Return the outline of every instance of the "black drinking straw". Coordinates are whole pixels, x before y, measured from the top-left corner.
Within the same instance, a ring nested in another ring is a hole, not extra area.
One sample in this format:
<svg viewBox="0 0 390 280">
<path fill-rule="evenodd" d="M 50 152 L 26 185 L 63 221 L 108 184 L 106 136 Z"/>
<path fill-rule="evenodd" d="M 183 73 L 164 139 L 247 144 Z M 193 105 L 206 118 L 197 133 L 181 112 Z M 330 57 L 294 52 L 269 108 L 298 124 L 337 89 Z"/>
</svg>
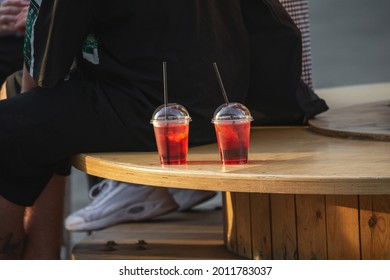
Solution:
<svg viewBox="0 0 390 280">
<path fill-rule="evenodd" d="M 167 78 L 167 70 L 166 61 L 163 61 L 163 87 L 164 101 L 165 117 L 165 121 L 167 121 L 167 111 L 168 97 Z M 167 160 L 167 163 L 171 162 L 170 161 L 169 141 L 166 141 Z M 168 126 L 166 122 L 165 127 L 165 134 L 168 135 Z"/>
<path fill-rule="evenodd" d="M 213 65 L 215 71 L 217 76 L 218 80 L 223 96 L 225 100 L 225 102 L 228 106 L 229 103 L 227 95 L 221 78 L 216 62 L 214 62 Z"/>
<path fill-rule="evenodd" d="M 167 111 L 168 97 L 167 79 L 167 70 L 166 61 L 163 61 L 163 89 L 164 97 L 165 115 L 165 119 L 167 119 L 166 112 Z"/>
</svg>

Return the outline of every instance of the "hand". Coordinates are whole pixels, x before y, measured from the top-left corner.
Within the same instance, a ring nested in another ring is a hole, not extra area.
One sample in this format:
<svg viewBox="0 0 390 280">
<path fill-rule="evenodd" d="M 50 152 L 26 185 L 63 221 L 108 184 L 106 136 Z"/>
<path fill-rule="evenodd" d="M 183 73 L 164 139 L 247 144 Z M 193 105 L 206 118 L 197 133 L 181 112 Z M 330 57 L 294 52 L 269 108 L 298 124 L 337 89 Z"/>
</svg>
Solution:
<svg viewBox="0 0 390 280">
<path fill-rule="evenodd" d="M 25 6 L 22 10 L 16 17 L 15 27 L 17 32 L 21 34 L 24 34 L 26 27 L 26 23 L 29 9 L 28 5 L 26 8 Z"/>
<path fill-rule="evenodd" d="M 29 6 L 29 2 L 28 2 L 21 0 L 6 0 L 0 4 L 0 33 L 5 33 L 16 32 L 18 31 L 16 26 L 15 26 L 17 19 L 19 13 L 23 11 L 23 9 Z"/>
</svg>

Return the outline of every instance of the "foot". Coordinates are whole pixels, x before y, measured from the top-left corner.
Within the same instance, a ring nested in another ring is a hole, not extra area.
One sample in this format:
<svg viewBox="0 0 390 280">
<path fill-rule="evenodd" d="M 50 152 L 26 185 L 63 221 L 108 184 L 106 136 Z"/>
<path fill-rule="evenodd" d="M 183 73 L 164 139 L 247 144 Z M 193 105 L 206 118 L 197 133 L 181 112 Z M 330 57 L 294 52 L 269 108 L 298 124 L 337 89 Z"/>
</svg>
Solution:
<svg viewBox="0 0 390 280">
<path fill-rule="evenodd" d="M 178 211 L 187 211 L 196 206 L 214 197 L 217 193 L 218 192 L 200 190 L 186 189 L 170 188 L 169 191 L 175 200 L 179 207 Z"/>
<path fill-rule="evenodd" d="M 65 228 L 71 231 L 88 231 L 102 229 L 117 224 L 125 222 L 131 222 L 148 220 L 176 210 L 179 207 L 166 188 L 153 187 L 142 185 L 138 185 L 109 180 L 104 180 L 90 189 L 90 196 L 93 200 L 90 204 L 67 217 L 65 221 Z"/>
</svg>

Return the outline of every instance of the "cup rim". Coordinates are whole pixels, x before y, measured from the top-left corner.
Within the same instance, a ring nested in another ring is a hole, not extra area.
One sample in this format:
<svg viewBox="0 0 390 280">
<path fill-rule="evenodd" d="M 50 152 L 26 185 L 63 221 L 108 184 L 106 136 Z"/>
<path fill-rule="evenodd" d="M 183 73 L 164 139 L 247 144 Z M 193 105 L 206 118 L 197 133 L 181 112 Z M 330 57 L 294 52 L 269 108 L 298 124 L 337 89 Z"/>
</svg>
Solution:
<svg viewBox="0 0 390 280">
<path fill-rule="evenodd" d="M 246 117 L 248 118 L 231 119 L 217 119 L 219 120 L 213 119 L 211 121 L 212 123 L 217 124 L 230 123 L 228 124 L 235 123 L 241 123 L 252 122 L 254 120 L 253 117 Z"/>
<path fill-rule="evenodd" d="M 150 123 L 155 126 L 163 124 L 189 124 L 189 123 L 191 120 L 191 118 L 183 118 L 181 119 L 175 119 L 171 120 L 167 119 L 159 119 L 151 120 Z"/>
</svg>

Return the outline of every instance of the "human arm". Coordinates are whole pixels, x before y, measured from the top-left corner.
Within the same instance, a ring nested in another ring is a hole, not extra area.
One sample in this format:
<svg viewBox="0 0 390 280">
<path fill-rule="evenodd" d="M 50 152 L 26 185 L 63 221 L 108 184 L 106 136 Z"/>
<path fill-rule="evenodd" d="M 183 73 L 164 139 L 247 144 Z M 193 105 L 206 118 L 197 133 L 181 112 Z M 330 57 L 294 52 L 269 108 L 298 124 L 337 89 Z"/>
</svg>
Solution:
<svg viewBox="0 0 390 280">
<path fill-rule="evenodd" d="M 16 17 L 15 28 L 18 33 L 23 34 L 24 34 L 26 28 L 26 24 L 29 8 L 29 6 L 25 6 L 27 7 L 23 7 L 22 9 Z"/>
</svg>

